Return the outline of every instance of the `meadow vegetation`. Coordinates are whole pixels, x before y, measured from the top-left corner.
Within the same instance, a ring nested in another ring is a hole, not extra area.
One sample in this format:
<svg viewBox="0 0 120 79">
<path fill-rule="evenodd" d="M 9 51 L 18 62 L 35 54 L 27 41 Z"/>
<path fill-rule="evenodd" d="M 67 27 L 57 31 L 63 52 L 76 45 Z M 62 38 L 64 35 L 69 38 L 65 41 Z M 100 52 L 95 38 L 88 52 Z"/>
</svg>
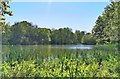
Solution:
<svg viewBox="0 0 120 79">
<path fill-rule="evenodd" d="M 120 58 L 120 54 L 118 50 L 116 45 L 110 45 L 108 46 L 98 46 L 90 50 L 67 50 L 63 49 L 65 50 L 60 49 L 58 50 L 54 50 L 50 51 L 53 53 L 48 53 L 48 51 L 44 52 L 40 51 L 42 49 L 37 48 L 33 50 L 31 49 L 34 47 L 30 46 L 28 49 L 26 46 L 21 49 L 19 49 L 19 45 L 17 50 L 16 47 L 12 46 L 8 49 L 9 52 L 4 53 L 3 56 L 4 61 L 2 65 L 3 74 L 1 75 L 4 77 L 120 77 Z M 5 48 L 6 46 L 3 48 Z M 111 49 L 112 47 L 112 51 Z"/>
</svg>

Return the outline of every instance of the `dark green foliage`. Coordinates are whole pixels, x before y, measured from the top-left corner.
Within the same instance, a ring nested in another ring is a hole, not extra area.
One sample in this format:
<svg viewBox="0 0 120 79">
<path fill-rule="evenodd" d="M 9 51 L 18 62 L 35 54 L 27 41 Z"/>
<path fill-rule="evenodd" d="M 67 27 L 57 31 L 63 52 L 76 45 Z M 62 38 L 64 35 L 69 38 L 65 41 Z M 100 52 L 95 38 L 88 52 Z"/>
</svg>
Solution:
<svg viewBox="0 0 120 79">
<path fill-rule="evenodd" d="M 82 44 L 95 45 L 96 44 L 96 40 L 94 36 L 91 34 L 87 34 L 85 35 L 84 35 L 81 42 Z"/>
<path fill-rule="evenodd" d="M 61 28 L 57 30 L 53 30 L 51 36 L 51 44 L 74 44 L 75 42 L 75 36 L 71 29 L 67 28 L 62 28 L 64 29 Z"/>
<path fill-rule="evenodd" d="M 14 23 L 16 24 L 12 26 L 11 31 L 11 36 L 9 40 L 9 43 L 12 44 L 28 44 L 30 40 L 29 38 L 30 32 L 31 34 L 32 25 L 31 24 L 26 22 L 27 21 L 24 21 L 20 23 Z"/>
<path fill-rule="evenodd" d="M 80 44 L 81 42 L 81 40 L 83 36 L 86 33 L 83 31 L 77 31 L 74 33 L 73 34 L 72 29 L 68 28 L 61 28 L 53 30 L 46 28 L 41 28 L 26 21 L 21 21 L 23 22 L 18 22 L 13 25 L 12 26 L 8 28 L 8 26 L 5 30 L 5 33 L 3 33 L 3 39 L 2 37 L 3 43 L 2 41 L 3 45 L 10 45 L 8 44 L 13 45 L 33 45 L 48 44 L 60 44 L 58 45 L 63 44 Z"/>
<path fill-rule="evenodd" d="M 38 28 L 35 26 L 34 26 L 30 23 L 26 21 L 21 21 L 23 22 L 18 22 L 13 25 L 9 28 L 8 28 L 4 31 L 7 33 L 3 34 L 3 39 L 2 37 L 3 41 L 2 43 L 4 44 L 17 45 L 25 45 L 40 44 L 49 44 L 51 39 L 50 36 L 51 30 L 50 29 L 42 28 Z"/>
<path fill-rule="evenodd" d="M 6 14 L 10 16 L 13 16 L 12 11 L 9 10 L 10 6 L 9 7 L 9 2 L 12 0 L 0 0 L 0 32 L 1 30 L 4 34 L 5 27 L 9 25 L 5 22 L 6 18 L 4 17 Z"/>
<path fill-rule="evenodd" d="M 75 33 L 76 39 L 76 43 L 80 44 L 84 35 L 85 35 L 85 31 L 81 31 L 81 32 L 78 30 L 76 30 Z"/>
<path fill-rule="evenodd" d="M 120 10 L 119 12 L 120 8 L 120 2 L 119 1 L 117 2 L 111 2 L 111 4 L 106 7 L 105 10 L 101 16 L 99 16 L 96 22 L 96 24 L 93 29 L 92 32 L 97 39 L 97 43 L 99 44 L 110 43 L 118 43 L 120 40 L 119 41 L 120 36 L 119 38 L 120 34 L 119 36 L 120 19 L 119 14 L 120 16 Z"/>
</svg>

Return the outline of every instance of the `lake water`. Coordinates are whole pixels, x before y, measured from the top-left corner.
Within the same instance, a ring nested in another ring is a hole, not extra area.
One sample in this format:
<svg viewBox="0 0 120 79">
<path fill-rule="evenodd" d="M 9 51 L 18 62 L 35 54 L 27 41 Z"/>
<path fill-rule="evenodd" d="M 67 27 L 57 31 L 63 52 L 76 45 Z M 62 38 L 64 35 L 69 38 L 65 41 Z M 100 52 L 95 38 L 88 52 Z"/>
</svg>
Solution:
<svg viewBox="0 0 120 79">
<path fill-rule="evenodd" d="M 3 47 L 3 49 L 7 47 L 19 49 L 30 48 L 31 48 L 35 49 L 33 48 L 37 49 L 36 48 L 40 49 L 44 48 L 42 49 L 67 49 L 70 50 L 68 49 L 73 50 L 79 49 L 77 50 L 81 49 L 80 50 L 88 49 L 92 49 L 94 47 L 91 45 L 8 45 L 10 46 L 6 45 L 3 45 L 2 49 Z"/>
<path fill-rule="evenodd" d="M 28 60 L 26 59 L 29 58 L 27 59 L 32 58 L 33 58 L 33 59 L 37 57 L 39 58 L 46 57 L 44 58 L 51 57 L 61 56 L 61 57 L 67 54 L 69 57 L 69 54 L 73 55 L 78 51 L 83 50 L 85 49 L 86 51 L 92 49 L 93 46 L 91 45 L 3 45 L 2 48 L 4 62 L 5 61 L 9 60 L 9 58 L 13 60 L 22 59 Z"/>
<path fill-rule="evenodd" d="M 2 51 L 5 55 L 11 53 L 14 55 L 16 54 L 20 54 L 21 52 L 21 55 L 27 54 L 26 55 L 32 54 L 31 55 L 33 54 L 46 55 L 54 55 L 61 54 L 61 55 L 65 53 L 63 52 L 73 52 L 71 53 L 78 51 L 87 49 L 88 50 L 92 49 L 93 46 L 91 45 L 3 45 L 2 47 Z"/>
<path fill-rule="evenodd" d="M 59 51 L 62 50 L 83 50 L 88 49 L 88 50 L 93 48 L 93 46 L 91 45 L 3 45 L 2 47 L 2 51 L 4 52 L 15 51 L 13 50 L 18 51 L 27 51 L 25 50 L 30 51 L 34 51 L 37 52 L 35 51 L 41 52 L 39 51 L 43 52 L 46 52 L 50 50 L 50 51 L 53 50 Z"/>
<path fill-rule="evenodd" d="M 53 49 L 74 49 L 72 50 L 81 49 L 79 50 L 88 49 L 92 49 L 92 46 L 90 45 L 54 45 L 50 47 Z"/>
</svg>

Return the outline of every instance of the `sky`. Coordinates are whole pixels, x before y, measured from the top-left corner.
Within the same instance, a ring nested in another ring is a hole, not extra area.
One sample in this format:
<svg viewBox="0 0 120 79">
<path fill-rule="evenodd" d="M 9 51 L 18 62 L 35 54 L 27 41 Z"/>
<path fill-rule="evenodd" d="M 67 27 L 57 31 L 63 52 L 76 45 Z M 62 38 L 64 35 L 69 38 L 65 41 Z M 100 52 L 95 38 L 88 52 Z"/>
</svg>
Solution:
<svg viewBox="0 0 120 79">
<path fill-rule="evenodd" d="M 25 21 L 32 22 L 33 25 L 37 25 L 42 28 L 48 28 L 52 29 L 52 28 L 56 29 L 61 28 L 68 27 L 72 29 L 74 30 L 72 31 L 78 30 L 82 31 L 91 32 L 92 29 L 95 24 L 95 22 L 100 14 L 101 16 L 103 12 L 105 7 L 109 4 L 111 3 L 107 2 L 51 2 L 53 1 L 45 2 L 16 2 L 14 1 L 10 3 L 11 8 L 9 9 L 12 11 L 13 11 L 14 16 L 6 16 L 7 20 L 8 23 L 9 21 L 11 25 L 15 23 L 16 22 Z"/>
<path fill-rule="evenodd" d="M 109 2 L 111 0 L 11 0 L 14 2 Z"/>
</svg>

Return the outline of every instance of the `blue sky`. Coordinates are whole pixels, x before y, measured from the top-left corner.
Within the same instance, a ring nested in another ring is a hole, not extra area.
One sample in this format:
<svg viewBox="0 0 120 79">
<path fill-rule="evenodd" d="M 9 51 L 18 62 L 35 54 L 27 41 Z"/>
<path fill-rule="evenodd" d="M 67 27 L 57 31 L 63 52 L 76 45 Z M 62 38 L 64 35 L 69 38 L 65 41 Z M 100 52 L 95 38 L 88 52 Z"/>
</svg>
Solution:
<svg viewBox="0 0 120 79">
<path fill-rule="evenodd" d="M 72 29 L 73 29 L 73 31 L 77 30 L 91 32 L 92 29 L 95 24 L 95 22 L 98 16 L 101 15 L 104 10 L 104 8 L 110 3 L 108 2 L 11 2 L 10 5 L 11 5 L 11 9 L 9 9 L 13 11 L 14 16 L 10 17 L 11 16 L 6 16 L 7 18 L 7 22 L 11 22 L 9 23 L 14 24 L 14 22 L 26 21 L 31 22 L 35 25 L 37 25 L 42 28 L 44 28 L 44 27 L 52 29 L 53 28 L 57 29 L 59 28 L 68 27 Z"/>
<path fill-rule="evenodd" d="M 14 2 L 109 2 L 109 0 L 11 0 Z"/>
</svg>

